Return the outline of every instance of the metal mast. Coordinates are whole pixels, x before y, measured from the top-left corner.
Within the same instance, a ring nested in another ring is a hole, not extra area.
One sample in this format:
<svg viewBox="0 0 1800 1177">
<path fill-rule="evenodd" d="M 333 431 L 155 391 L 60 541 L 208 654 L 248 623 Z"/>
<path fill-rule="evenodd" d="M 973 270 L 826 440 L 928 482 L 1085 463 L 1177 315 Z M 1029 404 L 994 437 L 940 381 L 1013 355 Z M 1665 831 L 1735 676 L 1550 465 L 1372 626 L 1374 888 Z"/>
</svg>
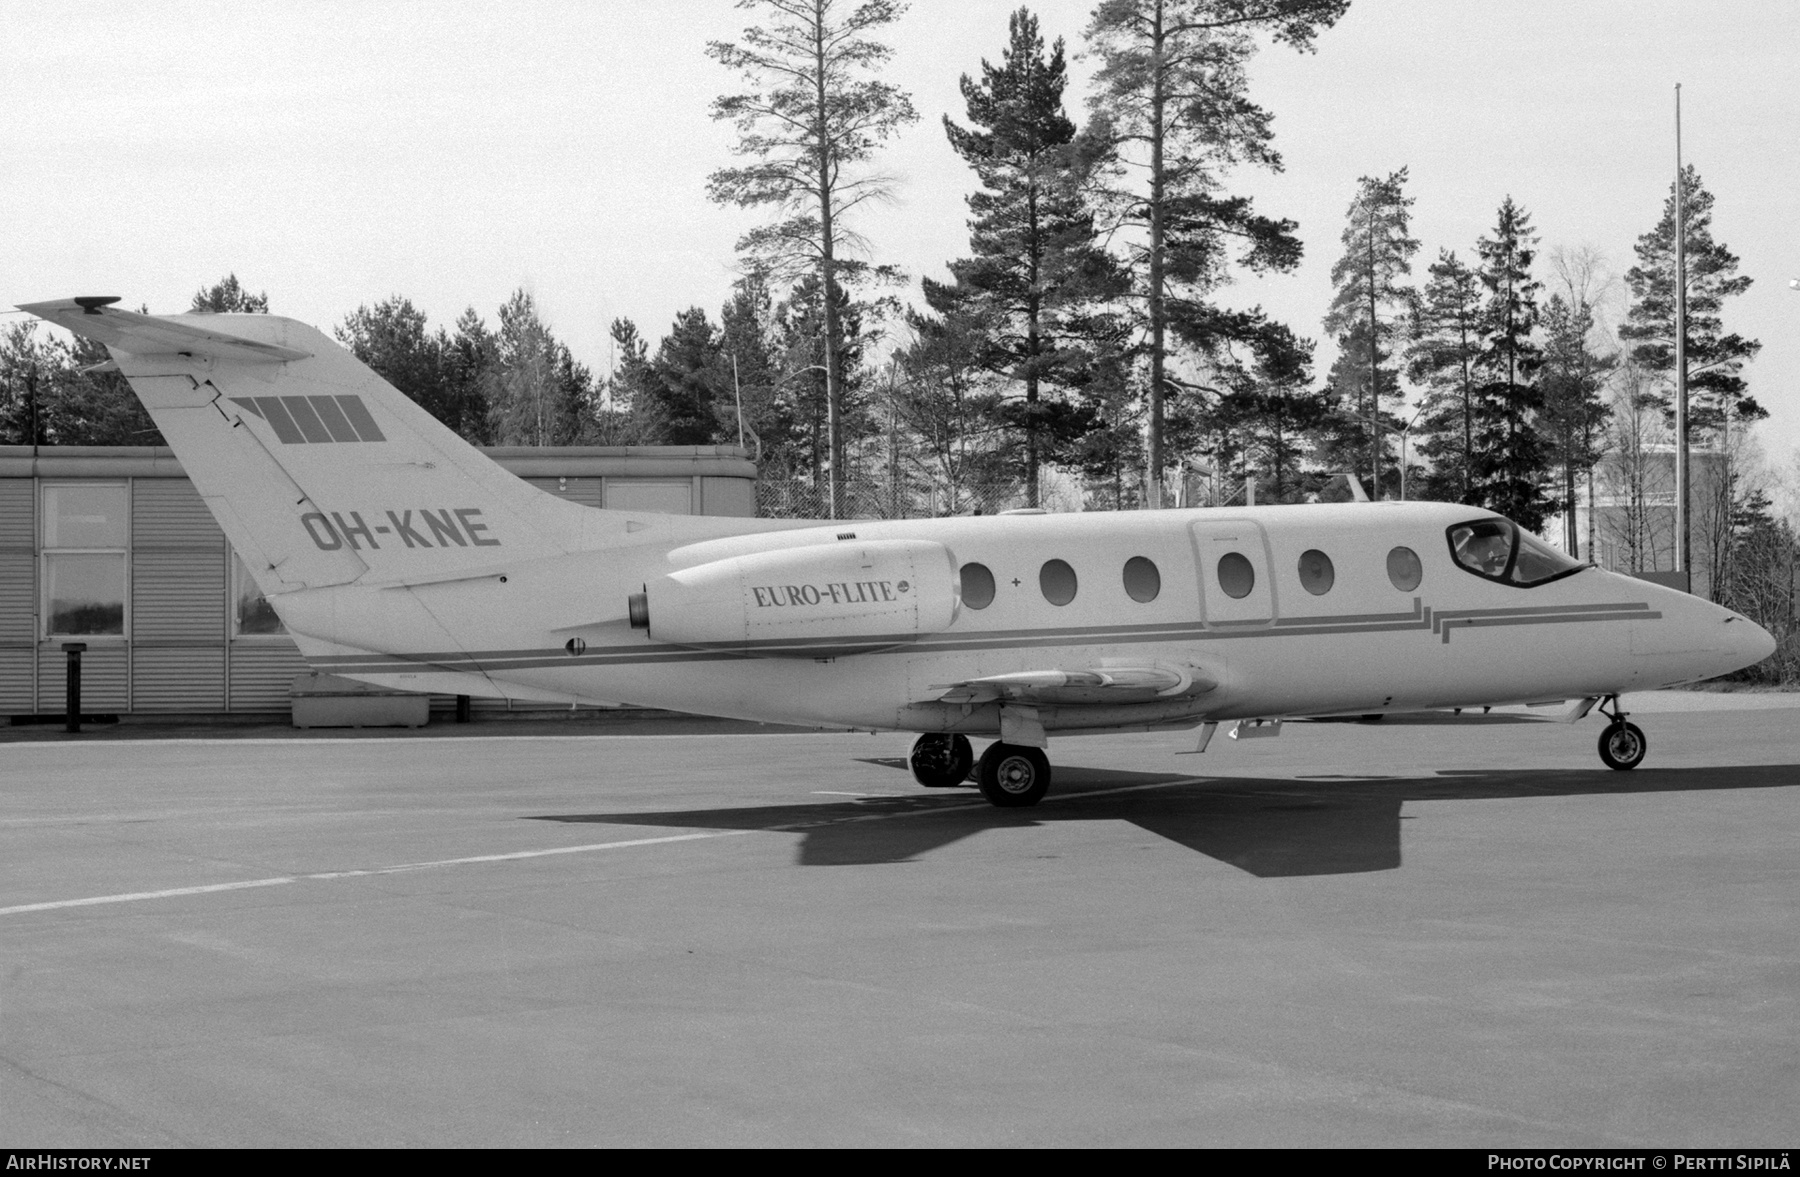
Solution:
<svg viewBox="0 0 1800 1177">
<path fill-rule="evenodd" d="M 1686 574 L 1691 592 L 1691 569 L 1688 410 L 1686 347 L 1687 310 L 1686 297 L 1684 187 L 1681 145 L 1681 85 L 1675 85 L 1676 176 L 1674 193 L 1675 269 L 1676 312 L 1675 316 L 1676 452 L 1676 532 L 1675 571 Z"/>
</svg>

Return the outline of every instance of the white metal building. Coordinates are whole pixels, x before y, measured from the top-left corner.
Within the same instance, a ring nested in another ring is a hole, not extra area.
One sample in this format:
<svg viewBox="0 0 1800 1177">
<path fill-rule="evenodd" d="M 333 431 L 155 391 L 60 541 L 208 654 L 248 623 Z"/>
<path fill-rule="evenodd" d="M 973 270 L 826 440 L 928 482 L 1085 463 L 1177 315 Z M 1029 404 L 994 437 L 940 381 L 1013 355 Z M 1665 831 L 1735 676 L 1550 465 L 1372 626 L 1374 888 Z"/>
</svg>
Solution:
<svg viewBox="0 0 1800 1177">
<path fill-rule="evenodd" d="M 86 642 L 81 670 L 84 714 L 201 714 L 286 712 L 292 680 L 307 669 L 173 456 L 167 448 L 0 446 L 0 717 L 61 713 L 64 707 L 66 641 Z M 506 448 L 484 450 L 505 468 L 552 493 L 586 505 L 669 513 L 744 516 L 754 515 L 756 466 L 736 447 Z M 476 707 L 507 707 L 504 701 L 476 700 Z"/>
</svg>

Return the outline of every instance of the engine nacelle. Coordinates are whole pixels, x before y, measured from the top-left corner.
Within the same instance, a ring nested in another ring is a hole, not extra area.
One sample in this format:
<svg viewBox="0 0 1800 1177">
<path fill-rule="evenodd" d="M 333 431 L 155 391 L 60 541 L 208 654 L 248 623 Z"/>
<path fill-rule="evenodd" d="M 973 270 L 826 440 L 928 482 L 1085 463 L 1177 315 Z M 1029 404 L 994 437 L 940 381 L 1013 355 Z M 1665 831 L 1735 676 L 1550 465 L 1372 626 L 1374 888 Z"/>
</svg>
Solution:
<svg viewBox="0 0 1800 1177">
<path fill-rule="evenodd" d="M 959 609 L 959 582 L 954 557 L 943 544 L 922 540 L 847 541 L 732 557 L 675 572 L 650 582 L 629 601 L 633 628 L 646 628 L 654 641 L 767 657 L 834 657 L 896 647 L 950 627 Z"/>
</svg>

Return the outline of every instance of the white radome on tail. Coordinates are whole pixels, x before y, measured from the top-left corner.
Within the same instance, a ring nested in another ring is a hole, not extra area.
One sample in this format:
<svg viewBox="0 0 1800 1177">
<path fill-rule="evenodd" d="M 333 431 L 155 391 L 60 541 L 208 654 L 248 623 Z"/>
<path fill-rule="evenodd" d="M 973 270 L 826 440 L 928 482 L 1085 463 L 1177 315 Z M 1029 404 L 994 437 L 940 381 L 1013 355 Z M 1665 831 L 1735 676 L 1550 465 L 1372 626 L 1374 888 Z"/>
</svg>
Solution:
<svg viewBox="0 0 1800 1177">
<path fill-rule="evenodd" d="M 1612 767 L 1633 767 L 1643 756 L 1643 734 L 1617 710 L 1617 694 L 1724 674 L 1769 655 L 1774 640 L 1746 618 L 1685 594 L 1575 563 L 1488 512 L 1440 503 L 1382 503 L 856 522 L 700 518 L 590 509 L 539 491 L 498 467 L 314 327 L 271 315 L 143 315 L 113 309 L 111 299 L 82 297 L 20 308 L 105 344 L 304 656 L 318 669 L 403 689 L 563 702 L 628 703 L 822 728 L 922 731 L 911 762 L 921 784 L 959 784 L 974 762 L 967 736 L 1000 736 L 979 761 L 978 783 L 996 805 L 1034 804 L 1049 786 L 1049 735 L 1201 727 L 1201 750 L 1220 721 L 1249 721 L 1241 735 L 1272 735 L 1285 719 L 1568 700 L 1571 720 L 1606 699 L 1602 755 Z"/>
</svg>

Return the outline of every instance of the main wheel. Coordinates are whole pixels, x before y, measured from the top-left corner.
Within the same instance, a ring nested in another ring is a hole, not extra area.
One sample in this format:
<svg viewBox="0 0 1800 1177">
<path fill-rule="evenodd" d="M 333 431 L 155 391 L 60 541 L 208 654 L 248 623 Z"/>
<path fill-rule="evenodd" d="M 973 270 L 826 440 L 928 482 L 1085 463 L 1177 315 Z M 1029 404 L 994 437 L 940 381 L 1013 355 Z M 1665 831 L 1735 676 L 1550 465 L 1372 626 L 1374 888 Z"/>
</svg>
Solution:
<svg viewBox="0 0 1800 1177">
<path fill-rule="evenodd" d="M 979 762 L 978 781 L 981 792 L 993 805 L 1001 807 L 1025 807 L 1037 804 L 1048 792 L 1051 781 L 1050 765 L 1044 753 L 1036 748 L 997 742 L 986 749 Z"/>
<path fill-rule="evenodd" d="M 1635 725 L 1621 720 L 1609 725 L 1601 735 L 1598 747 L 1600 757 L 1609 768 L 1620 771 L 1633 769 L 1642 761 L 1647 751 L 1647 741 L 1642 731 Z"/>
<path fill-rule="evenodd" d="M 974 762 L 972 746 L 965 736 L 934 733 L 920 736 L 909 755 L 909 766 L 917 782 L 927 788 L 953 788 L 966 780 Z"/>
</svg>

